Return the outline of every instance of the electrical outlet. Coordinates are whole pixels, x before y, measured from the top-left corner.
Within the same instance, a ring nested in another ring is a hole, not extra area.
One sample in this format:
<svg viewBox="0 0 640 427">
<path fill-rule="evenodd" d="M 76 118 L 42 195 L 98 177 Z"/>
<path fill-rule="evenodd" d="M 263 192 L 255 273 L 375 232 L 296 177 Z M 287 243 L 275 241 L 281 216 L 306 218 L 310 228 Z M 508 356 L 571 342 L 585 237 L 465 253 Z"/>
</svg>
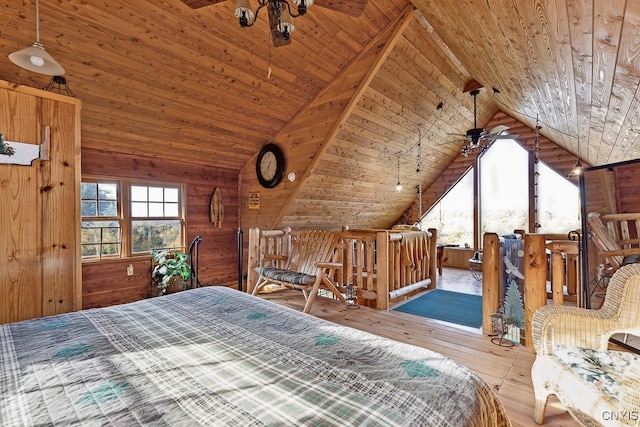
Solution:
<svg viewBox="0 0 640 427">
<path fill-rule="evenodd" d="M 134 273 L 134 268 L 132 264 L 129 264 L 127 268 L 127 276 L 132 276 Z"/>
</svg>

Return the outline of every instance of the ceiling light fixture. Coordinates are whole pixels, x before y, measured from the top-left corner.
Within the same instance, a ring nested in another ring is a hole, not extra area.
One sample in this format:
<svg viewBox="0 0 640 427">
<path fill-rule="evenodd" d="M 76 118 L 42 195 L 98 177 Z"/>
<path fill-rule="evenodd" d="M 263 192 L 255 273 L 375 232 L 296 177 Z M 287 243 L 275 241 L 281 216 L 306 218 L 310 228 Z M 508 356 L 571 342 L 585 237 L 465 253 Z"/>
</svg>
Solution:
<svg viewBox="0 0 640 427">
<path fill-rule="evenodd" d="M 51 81 L 44 87 L 41 89 L 59 94 L 63 94 L 72 97 L 76 97 L 76 96 L 71 89 L 65 77 L 56 75 L 52 77 Z"/>
<path fill-rule="evenodd" d="M 581 162 L 579 157 L 580 155 L 580 138 L 579 136 L 577 137 L 578 153 L 576 157 L 576 162 L 568 176 L 570 178 L 575 177 L 579 177 L 583 172 L 584 168 Z"/>
<path fill-rule="evenodd" d="M 272 35 L 274 45 L 279 46 L 289 43 L 291 34 L 296 30 L 291 18 L 296 18 L 305 15 L 308 7 L 313 5 L 314 0 L 292 0 L 293 4 L 297 7 L 297 12 L 292 12 L 290 4 L 287 0 L 258 0 L 258 6 L 255 12 L 250 8 L 249 0 L 237 0 L 236 4 L 235 15 L 238 19 L 241 27 L 250 27 L 256 22 L 260 10 L 267 7 Z"/>
<path fill-rule="evenodd" d="M 397 176 L 396 191 L 400 192 L 402 189 L 403 188 L 401 183 L 400 180 L 400 157 L 398 157 L 398 161 Z"/>
<path fill-rule="evenodd" d="M 36 0 L 36 41 L 29 47 L 13 53 L 9 55 L 9 59 L 15 64 L 27 70 L 42 74 L 59 76 L 65 73 L 64 68 L 48 53 L 40 42 L 39 19 L 39 1 Z"/>
</svg>

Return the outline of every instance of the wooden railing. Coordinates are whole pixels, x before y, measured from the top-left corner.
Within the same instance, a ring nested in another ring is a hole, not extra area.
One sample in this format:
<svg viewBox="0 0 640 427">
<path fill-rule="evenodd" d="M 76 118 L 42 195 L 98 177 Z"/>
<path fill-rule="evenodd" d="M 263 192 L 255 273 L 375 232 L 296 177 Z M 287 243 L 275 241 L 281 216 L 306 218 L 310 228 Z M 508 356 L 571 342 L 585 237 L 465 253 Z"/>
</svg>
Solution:
<svg viewBox="0 0 640 427">
<path fill-rule="evenodd" d="M 431 229 L 427 232 L 407 230 L 352 229 L 343 228 L 342 236 L 345 246 L 345 254 L 343 264 L 344 284 L 352 284 L 358 288 L 358 296 L 366 300 L 373 301 L 376 309 L 387 310 L 391 300 L 421 288 L 434 288 L 436 281 L 436 229 Z"/>
<path fill-rule="evenodd" d="M 357 287 L 358 300 L 380 310 L 388 310 L 390 300 L 421 288 L 434 288 L 436 281 L 436 232 L 433 228 L 426 232 L 405 230 L 349 229 L 345 227 L 341 233 L 344 249 L 336 261 L 343 263 L 342 276 L 333 278 L 340 285 L 353 285 Z M 271 266 L 281 267 L 285 265 L 271 259 L 284 259 L 289 252 L 291 230 L 287 228 L 282 230 L 263 230 L 251 228 L 249 234 L 247 290 L 251 293 L 257 279 L 254 267 L 263 266 L 266 261 Z"/>
<path fill-rule="evenodd" d="M 578 241 L 568 240 L 549 240 L 550 237 L 557 239 L 558 236 L 549 236 L 544 234 L 525 234 L 522 257 L 524 281 L 523 301 L 524 305 L 524 314 L 525 344 L 532 349 L 531 326 L 531 320 L 534 312 L 540 307 L 547 304 L 547 300 L 551 299 L 554 305 L 563 305 L 566 299 L 577 301 L 579 305 L 581 299 L 588 296 L 582 296 L 578 291 Z M 483 249 L 483 333 L 492 334 L 491 314 L 497 312 L 501 303 L 502 293 L 500 280 L 500 271 L 503 262 L 500 249 L 500 238 L 494 233 L 484 234 Z M 547 293 L 547 284 L 549 278 L 551 283 L 551 292 Z"/>
</svg>

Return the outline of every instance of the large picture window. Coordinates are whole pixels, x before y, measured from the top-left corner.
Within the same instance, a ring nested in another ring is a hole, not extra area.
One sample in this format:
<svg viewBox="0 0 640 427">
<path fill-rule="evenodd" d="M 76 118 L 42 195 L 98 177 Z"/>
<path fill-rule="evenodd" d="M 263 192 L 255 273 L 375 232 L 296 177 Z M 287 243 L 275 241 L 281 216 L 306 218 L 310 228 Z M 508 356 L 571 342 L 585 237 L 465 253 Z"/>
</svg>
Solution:
<svg viewBox="0 0 640 427">
<path fill-rule="evenodd" d="M 83 260 L 113 258 L 119 258 L 147 254 L 153 249 L 184 247 L 183 186 L 174 184 L 155 183 L 151 184 L 117 179 L 83 178 L 81 185 L 81 206 L 82 224 L 81 239 Z"/>
<path fill-rule="evenodd" d="M 537 210 L 537 233 L 565 234 L 580 227 L 579 206 L 579 193 L 576 185 L 554 171 L 540 160 L 538 164 L 538 177 L 537 194 L 532 198 L 538 201 L 537 207 L 529 207 L 530 187 L 528 172 L 529 153 L 514 140 L 496 140 L 488 150 L 479 157 L 479 182 L 474 182 L 472 170 L 467 171 L 461 178 L 424 216 L 421 226 L 425 229 L 436 228 L 438 232 L 438 244 L 467 245 L 480 248 L 482 244 L 482 235 L 487 232 L 493 232 L 501 235 L 510 234 L 517 229 L 528 231 L 530 222 L 529 211 Z M 478 185 L 479 223 L 479 236 L 473 236 L 474 207 L 473 203 L 474 189 Z"/>
</svg>

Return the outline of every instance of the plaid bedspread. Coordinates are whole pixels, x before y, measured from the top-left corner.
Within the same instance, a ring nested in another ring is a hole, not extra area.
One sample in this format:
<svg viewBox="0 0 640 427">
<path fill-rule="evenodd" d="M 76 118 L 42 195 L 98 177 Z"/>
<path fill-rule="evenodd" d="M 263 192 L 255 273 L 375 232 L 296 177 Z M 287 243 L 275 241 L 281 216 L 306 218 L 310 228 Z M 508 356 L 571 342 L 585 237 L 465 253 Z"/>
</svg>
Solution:
<svg viewBox="0 0 640 427">
<path fill-rule="evenodd" d="M 123 305 L 72 313 L 0 326 L 0 426 L 60 425 L 103 425 L 126 426 L 140 425 L 307 426 L 509 426 L 501 404 L 489 387 L 470 371 L 439 354 L 334 324 L 228 288 L 207 287 Z"/>
</svg>

